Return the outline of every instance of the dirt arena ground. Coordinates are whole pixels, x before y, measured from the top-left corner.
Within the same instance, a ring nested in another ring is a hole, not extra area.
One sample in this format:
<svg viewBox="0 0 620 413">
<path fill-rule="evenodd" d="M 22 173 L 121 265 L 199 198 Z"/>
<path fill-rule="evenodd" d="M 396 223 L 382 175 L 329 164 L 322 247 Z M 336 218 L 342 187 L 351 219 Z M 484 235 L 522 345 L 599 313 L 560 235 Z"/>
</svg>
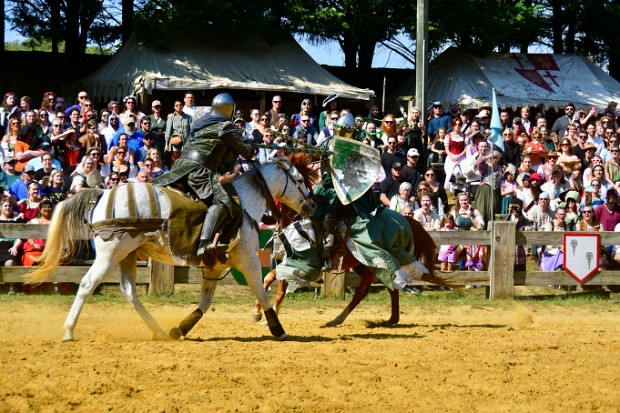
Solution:
<svg viewBox="0 0 620 413">
<path fill-rule="evenodd" d="M 570 305 L 527 301 L 480 305 L 455 304 L 446 306 L 403 297 L 401 324 L 393 328 L 366 328 L 365 321 L 388 317 L 388 302 L 365 302 L 338 328 L 321 330 L 320 325 L 334 317 L 345 304 L 335 301 L 289 302 L 279 316 L 291 339 L 280 343 L 270 338 L 267 326 L 248 323 L 248 304 L 216 303 L 185 341 L 153 342 L 146 327 L 128 303 L 97 301 L 87 303 L 77 327 L 75 343 L 61 344 L 62 325 L 70 304 L 69 300 L 0 300 L 0 412 L 15 412 L 365 412 L 620 412 L 620 306 L 612 300 Z M 167 331 L 194 308 L 189 305 L 147 303 L 148 308 Z"/>
</svg>

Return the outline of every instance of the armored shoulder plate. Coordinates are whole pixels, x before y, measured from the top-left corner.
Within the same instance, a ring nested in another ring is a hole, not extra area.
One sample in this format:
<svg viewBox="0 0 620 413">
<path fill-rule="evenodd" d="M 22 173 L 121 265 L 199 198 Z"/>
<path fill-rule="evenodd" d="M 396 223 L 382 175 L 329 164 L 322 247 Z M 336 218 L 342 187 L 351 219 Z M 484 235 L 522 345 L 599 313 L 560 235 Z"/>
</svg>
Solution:
<svg viewBox="0 0 620 413">
<path fill-rule="evenodd" d="M 234 125 L 234 124 L 229 121 L 225 122 L 223 122 L 220 130 L 218 136 L 219 137 L 230 132 L 234 132 L 237 128 Z"/>
</svg>

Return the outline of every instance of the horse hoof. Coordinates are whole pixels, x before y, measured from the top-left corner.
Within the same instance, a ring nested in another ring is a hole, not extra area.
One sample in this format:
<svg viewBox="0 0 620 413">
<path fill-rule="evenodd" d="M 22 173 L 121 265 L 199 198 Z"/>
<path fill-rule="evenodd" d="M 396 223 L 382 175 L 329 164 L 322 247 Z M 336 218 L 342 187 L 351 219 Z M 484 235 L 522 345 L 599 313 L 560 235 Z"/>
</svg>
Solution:
<svg viewBox="0 0 620 413">
<path fill-rule="evenodd" d="M 177 340 L 181 338 L 182 336 L 182 332 L 179 327 L 174 327 L 170 329 L 169 333 L 169 337 L 172 339 Z"/>
<path fill-rule="evenodd" d="M 153 340 L 156 341 L 167 341 L 171 339 L 171 338 L 162 331 L 162 332 L 154 334 L 153 336 Z"/>
<path fill-rule="evenodd" d="M 340 324 L 333 321 L 331 321 L 320 327 L 322 328 L 326 328 L 335 327 L 339 325 Z"/>
<path fill-rule="evenodd" d="M 252 323 L 256 323 L 260 321 L 262 317 L 262 313 L 260 312 L 256 313 L 252 313 L 250 316 L 250 320 Z"/>
<path fill-rule="evenodd" d="M 71 336 L 70 338 L 63 338 L 62 342 L 65 343 L 74 342 L 74 340 Z"/>
<path fill-rule="evenodd" d="M 289 337 L 287 333 L 284 333 L 278 337 L 277 338 L 278 341 L 286 341 L 288 338 Z"/>
</svg>

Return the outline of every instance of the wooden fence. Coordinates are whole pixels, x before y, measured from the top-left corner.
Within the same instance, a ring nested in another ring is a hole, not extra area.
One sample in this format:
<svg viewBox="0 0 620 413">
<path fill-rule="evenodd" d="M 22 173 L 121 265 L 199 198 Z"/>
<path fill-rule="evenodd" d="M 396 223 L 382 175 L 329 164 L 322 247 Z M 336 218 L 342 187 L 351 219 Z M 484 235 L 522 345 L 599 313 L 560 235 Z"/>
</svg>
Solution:
<svg viewBox="0 0 620 413">
<path fill-rule="evenodd" d="M 531 232 L 517 231 L 514 223 L 509 222 L 493 221 L 490 231 L 430 232 L 437 245 L 446 244 L 460 245 L 477 244 L 489 246 L 489 263 L 487 271 L 457 271 L 443 275 L 456 285 L 479 285 L 489 287 L 489 299 L 513 298 L 514 286 L 575 285 L 579 283 L 564 271 L 514 271 L 515 253 L 515 245 L 561 245 L 563 241 L 563 232 Z M 149 284 L 149 293 L 160 294 L 170 294 L 174 292 L 174 284 L 197 284 L 201 282 L 202 274 L 201 270 L 184 267 L 175 267 L 149 261 L 140 262 L 137 276 L 139 284 Z M 1 224 L 0 229 L 0 238 L 47 238 L 47 226 L 22 224 Z M 344 287 L 357 285 L 360 279 L 354 274 L 343 272 L 330 274 L 325 280 L 324 295 L 344 298 Z M 77 261 L 71 265 L 61 266 L 51 276 L 49 281 L 78 283 L 89 267 L 87 261 Z M 588 280 L 585 285 L 620 285 L 620 270 L 602 270 Z M 0 283 L 23 282 L 30 267 L 0 267 Z M 620 244 L 620 233 L 612 232 L 601 232 L 601 245 L 613 245 Z M 236 273 L 226 278 L 221 283 L 243 282 L 242 274 Z M 269 250 L 259 251 L 264 272 L 267 271 Z M 117 273 L 111 272 L 105 275 L 103 282 L 115 283 L 119 280 Z M 261 230 L 261 245 L 269 238 L 269 230 Z M 426 285 L 423 281 L 418 285 Z"/>
</svg>

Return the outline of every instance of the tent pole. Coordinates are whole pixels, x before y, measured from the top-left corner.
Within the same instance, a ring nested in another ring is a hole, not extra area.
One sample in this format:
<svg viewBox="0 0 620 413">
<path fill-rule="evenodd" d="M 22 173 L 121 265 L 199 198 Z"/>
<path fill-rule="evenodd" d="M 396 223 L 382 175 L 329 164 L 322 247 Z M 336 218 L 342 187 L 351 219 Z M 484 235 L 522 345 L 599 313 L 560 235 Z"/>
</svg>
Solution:
<svg viewBox="0 0 620 413">
<path fill-rule="evenodd" d="M 265 91 L 260 91 L 259 94 L 259 98 L 260 102 L 259 106 L 260 110 L 260 115 L 262 116 L 266 111 L 266 95 Z"/>
<path fill-rule="evenodd" d="M 427 38 L 428 30 L 428 0 L 417 0 L 416 33 L 416 55 L 415 72 L 416 80 L 415 101 L 416 105 L 421 111 L 426 112 L 426 104 L 425 104 L 427 80 L 428 58 L 428 42 Z"/>
<path fill-rule="evenodd" d="M 381 112 L 384 113 L 385 113 L 385 104 L 386 86 L 386 77 L 384 74 L 383 82 L 382 101 L 382 107 Z"/>
</svg>

